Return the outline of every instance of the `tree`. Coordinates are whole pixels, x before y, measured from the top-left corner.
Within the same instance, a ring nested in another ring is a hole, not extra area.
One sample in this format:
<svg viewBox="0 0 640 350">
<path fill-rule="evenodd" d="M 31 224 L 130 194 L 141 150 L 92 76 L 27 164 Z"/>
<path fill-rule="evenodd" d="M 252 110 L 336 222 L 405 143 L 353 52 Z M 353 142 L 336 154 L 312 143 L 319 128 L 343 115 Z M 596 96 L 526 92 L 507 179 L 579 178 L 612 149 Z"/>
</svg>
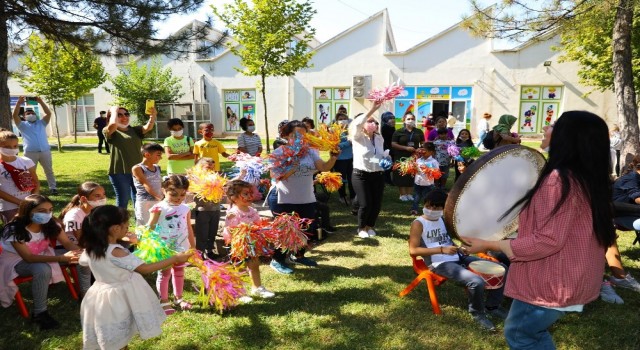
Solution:
<svg viewBox="0 0 640 350">
<path fill-rule="evenodd" d="M 66 101 L 76 100 L 76 105 L 74 109 L 74 134 L 76 134 L 75 128 L 77 116 L 77 99 L 102 83 L 105 79 L 104 70 L 98 58 L 92 55 L 84 54 L 75 46 L 68 44 L 55 42 L 47 39 L 43 39 L 36 35 L 32 35 L 28 42 L 28 49 L 19 61 L 27 69 L 18 76 L 19 83 L 28 91 L 43 97 L 52 104 L 54 115 L 57 106 L 62 106 Z M 54 120 L 58 144 L 58 150 L 61 151 L 61 146 L 57 114 Z"/>
<path fill-rule="evenodd" d="M 39 1 L 29 0 L 1 0 L 0 8 L 0 127 L 10 128 L 11 122 L 11 114 L 9 109 L 8 68 L 8 57 L 10 46 L 20 46 L 34 30 L 46 38 L 63 43 L 70 43 L 85 52 L 92 52 L 99 55 L 126 55 L 149 56 L 159 54 L 169 54 L 180 56 L 193 52 L 197 53 L 206 52 L 211 48 L 221 45 L 225 35 L 216 41 L 205 45 L 194 45 L 195 42 L 206 39 L 210 22 L 203 26 L 194 26 L 163 39 L 156 37 L 158 24 L 175 13 L 186 14 L 195 12 L 202 4 L 204 0 L 131 0 L 123 1 L 77 0 Z"/>
<path fill-rule="evenodd" d="M 266 93 L 266 78 L 278 76 L 293 76 L 298 70 L 310 67 L 309 62 L 313 54 L 308 48 L 307 44 L 313 37 L 315 30 L 310 25 L 310 20 L 316 12 L 308 1 L 298 2 L 294 0 L 252 0 L 252 6 L 242 0 L 234 0 L 233 4 L 225 4 L 222 10 L 212 5 L 213 12 L 221 19 L 232 33 L 235 43 L 227 43 L 231 52 L 240 58 L 241 67 L 234 68 L 246 76 L 260 76 L 259 89 L 262 95 L 264 106 L 264 119 L 266 135 L 267 152 L 270 152 L 270 147 Z"/>
<path fill-rule="evenodd" d="M 463 25 L 473 33 L 479 36 L 520 40 L 544 40 L 556 33 L 561 34 L 561 42 L 567 49 L 564 59 L 577 60 L 581 67 L 579 75 L 583 82 L 602 89 L 611 89 L 615 92 L 618 111 L 618 121 L 621 125 L 623 144 L 622 152 L 627 159 L 630 155 L 640 154 L 640 131 L 636 100 L 636 80 L 634 85 L 633 48 L 632 35 L 636 2 L 632 0 L 557 0 L 538 3 L 534 7 L 524 0 L 510 0 L 498 5 L 483 9 L 476 0 L 470 0 L 473 14 L 465 18 Z M 640 47 L 636 46 L 636 53 Z"/>
<path fill-rule="evenodd" d="M 140 65 L 135 61 L 130 61 L 124 66 L 120 68 L 120 72 L 117 76 L 108 78 L 114 87 L 104 89 L 115 97 L 115 103 L 125 107 L 133 112 L 137 115 L 139 122 L 145 115 L 145 104 L 147 99 L 152 99 L 160 103 L 169 103 L 174 102 L 184 95 L 181 91 L 182 84 L 180 78 L 174 77 L 170 68 L 163 69 L 159 59 L 153 59 L 146 65 Z"/>
</svg>

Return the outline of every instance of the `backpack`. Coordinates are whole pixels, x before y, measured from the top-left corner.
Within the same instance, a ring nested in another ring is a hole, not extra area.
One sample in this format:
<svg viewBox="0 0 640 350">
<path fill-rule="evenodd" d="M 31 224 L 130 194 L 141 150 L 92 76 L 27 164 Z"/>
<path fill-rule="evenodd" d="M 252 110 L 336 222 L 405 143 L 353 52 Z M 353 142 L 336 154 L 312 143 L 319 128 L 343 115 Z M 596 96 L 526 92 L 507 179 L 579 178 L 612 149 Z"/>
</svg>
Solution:
<svg viewBox="0 0 640 350">
<path fill-rule="evenodd" d="M 494 149 L 496 145 L 502 138 L 499 133 L 498 135 L 497 133 L 497 140 L 495 136 L 496 134 L 494 130 L 490 130 L 486 135 L 482 141 L 483 146 L 487 149 L 490 150 Z"/>
</svg>

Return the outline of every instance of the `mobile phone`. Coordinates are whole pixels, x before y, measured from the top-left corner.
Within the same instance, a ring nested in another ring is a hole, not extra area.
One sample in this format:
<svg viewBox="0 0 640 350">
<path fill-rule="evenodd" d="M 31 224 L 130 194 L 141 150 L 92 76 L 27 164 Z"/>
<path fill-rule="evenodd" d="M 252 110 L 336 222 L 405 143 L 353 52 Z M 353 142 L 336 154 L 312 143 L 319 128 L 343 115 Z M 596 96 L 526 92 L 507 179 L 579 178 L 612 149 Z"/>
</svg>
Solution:
<svg viewBox="0 0 640 350">
<path fill-rule="evenodd" d="M 150 99 L 146 100 L 145 109 L 145 114 L 151 114 L 152 107 L 153 108 L 155 108 L 155 100 L 148 100 Z"/>
<path fill-rule="evenodd" d="M 36 97 L 28 96 L 27 98 L 26 96 L 26 101 L 27 105 L 37 105 L 38 103 L 37 99 Z"/>
</svg>

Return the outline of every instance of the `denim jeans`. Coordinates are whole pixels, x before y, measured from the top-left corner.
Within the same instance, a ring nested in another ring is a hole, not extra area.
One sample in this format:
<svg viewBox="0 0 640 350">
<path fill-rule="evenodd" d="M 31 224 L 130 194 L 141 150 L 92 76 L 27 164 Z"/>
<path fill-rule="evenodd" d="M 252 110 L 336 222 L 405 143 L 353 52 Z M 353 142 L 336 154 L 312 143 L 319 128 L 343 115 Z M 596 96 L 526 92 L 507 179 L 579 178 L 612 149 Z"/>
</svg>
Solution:
<svg viewBox="0 0 640 350">
<path fill-rule="evenodd" d="M 477 149 L 478 148 L 482 145 L 483 141 L 486 136 L 488 132 L 485 130 L 480 130 L 479 133 L 479 139 L 476 145 Z"/>
<path fill-rule="evenodd" d="M 136 190 L 133 181 L 132 174 L 109 174 L 109 179 L 114 189 L 115 194 L 116 198 L 116 206 L 126 209 L 128 205 L 130 198 L 133 202 L 134 208 L 135 206 Z"/>
<path fill-rule="evenodd" d="M 485 281 L 478 275 L 465 268 L 472 262 L 483 259 L 472 256 L 461 255 L 459 262 L 443 262 L 432 269 L 433 272 L 465 286 L 468 292 L 469 302 L 468 311 L 472 314 L 485 314 L 485 308 L 495 308 L 501 305 L 503 298 L 504 285 L 498 289 L 486 289 L 486 304 L 485 301 Z M 505 271 L 505 282 L 507 277 Z"/>
<path fill-rule="evenodd" d="M 418 211 L 421 206 L 423 200 L 428 193 L 436 187 L 434 185 L 424 186 L 414 184 L 414 190 L 412 210 L 417 211 Z"/>
<path fill-rule="evenodd" d="M 565 312 L 538 306 L 514 299 L 505 323 L 504 331 L 507 342 L 511 349 L 523 349 L 550 350 L 556 348 L 548 329 L 549 327 L 565 314 Z"/>
</svg>

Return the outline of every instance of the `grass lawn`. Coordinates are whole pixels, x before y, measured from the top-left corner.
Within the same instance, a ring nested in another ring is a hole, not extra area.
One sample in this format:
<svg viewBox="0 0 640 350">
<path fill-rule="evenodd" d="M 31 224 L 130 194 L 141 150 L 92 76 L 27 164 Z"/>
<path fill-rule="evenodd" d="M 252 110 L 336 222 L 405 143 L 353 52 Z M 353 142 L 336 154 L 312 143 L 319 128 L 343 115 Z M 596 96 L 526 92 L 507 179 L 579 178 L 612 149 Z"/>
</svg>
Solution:
<svg viewBox="0 0 640 350">
<path fill-rule="evenodd" d="M 276 293 L 275 298 L 240 306 L 222 315 L 209 308 L 196 307 L 188 312 L 177 312 L 164 323 L 162 336 L 145 342 L 136 337 L 130 345 L 131 349 L 439 349 L 506 349 L 500 321 L 498 333 L 488 333 L 481 330 L 466 311 L 466 299 L 464 289 L 448 282 L 437 289 L 444 315 L 436 316 L 432 313 L 424 282 L 405 298 L 398 297 L 398 293 L 415 277 L 407 250 L 408 229 L 413 218 L 409 214 L 410 204 L 399 202 L 397 188 L 387 186 L 376 238 L 365 240 L 355 238 L 356 220 L 333 194 L 331 201 L 333 223 L 339 230 L 307 254 L 320 263 L 318 268 L 297 267 L 293 276 L 278 275 L 265 264 L 261 268 L 264 285 Z M 558 349 L 638 349 L 640 294 L 619 288 L 618 292 L 625 301 L 624 305 L 607 304 L 599 300 L 587 305 L 583 313 L 567 315 L 551 329 Z M 0 349 L 78 349 L 83 347 L 78 303 L 71 300 L 64 284 L 60 283 L 49 287 L 49 311 L 63 325 L 55 331 L 41 332 L 29 321 L 21 318 L 15 306 L 0 309 Z M 112 204 L 114 196 L 106 174 L 108 157 L 93 150 L 70 150 L 63 153 L 54 152 L 54 168 L 58 176 L 60 195 L 53 197 L 58 213 L 71 197 L 79 183 L 90 179 L 103 184 Z M 640 278 L 640 248 L 631 245 L 633 238 L 630 232 L 620 232 L 620 244 L 625 266 Z M 194 269 L 188 268 L 185 288 L 186 299 L 196 301 L 194 286 L 200 278 Z M 30 285 L 20 286 L 28 307 L 32 308 Z M 47 189 L 43 174 L 39 170 L 42 186 Z M 147 276 L 151 283 L 155 276 Z"/>
</svg>

